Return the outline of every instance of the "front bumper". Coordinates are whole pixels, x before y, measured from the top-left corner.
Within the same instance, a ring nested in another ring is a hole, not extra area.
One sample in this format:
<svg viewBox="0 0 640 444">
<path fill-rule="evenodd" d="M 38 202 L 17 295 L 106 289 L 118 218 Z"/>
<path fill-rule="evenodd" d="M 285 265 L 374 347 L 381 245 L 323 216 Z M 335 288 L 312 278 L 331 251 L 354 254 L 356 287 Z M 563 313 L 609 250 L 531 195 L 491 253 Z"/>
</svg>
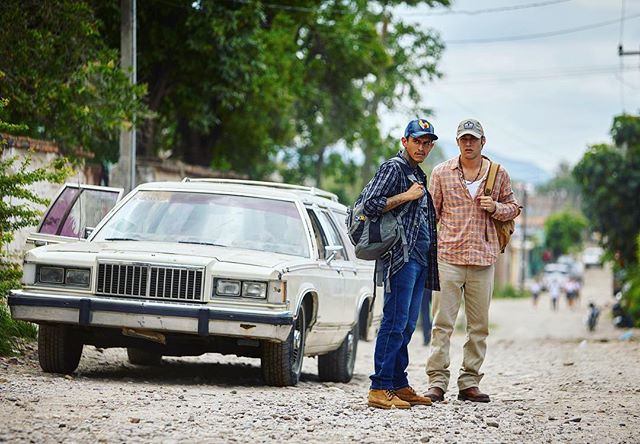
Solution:
<svg viewBox="0 0 640 444">
<path fill-rule="evenodd" d="M 276 311 L 234 310 L 203 305 L 136 300 L 128 300 L 90 296 L 76 296 L 38 293 L 21 290 L 11 290 L 8 299 L 8 304 L 13 318 L 38 323 L 62 323 L 90 327 L 134 328 L 166 332 L 190 333 L 202 336 L 215 335 L 277 341 L 284 341 L 289 336 L 293 323 L 293 315 L 286 310 Z"/>
</svg>

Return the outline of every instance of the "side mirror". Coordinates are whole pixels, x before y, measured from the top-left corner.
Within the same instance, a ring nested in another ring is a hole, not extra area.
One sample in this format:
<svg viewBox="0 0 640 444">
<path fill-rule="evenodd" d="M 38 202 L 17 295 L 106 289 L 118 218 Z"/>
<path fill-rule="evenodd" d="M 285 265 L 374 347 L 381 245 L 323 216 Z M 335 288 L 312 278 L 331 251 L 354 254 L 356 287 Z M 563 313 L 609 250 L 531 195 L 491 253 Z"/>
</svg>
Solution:
<svg viewBox="0 0 640 444">
<path fill-rule="evenodd" d="M 325 247 L 325 252 L 330 253 L 328 258 L 326 258 L 326 264 L 330 264 L 336 256 L 338 252 L 342 251 L 344 247 L 340 245 L 330 245 Z"/>
<path fill-rule="evenodd" d="M 84 232 L 83 238 L 86 239 L 91 235 L 95 228 L 96 227 L 85 227 Z"/>
</svg>

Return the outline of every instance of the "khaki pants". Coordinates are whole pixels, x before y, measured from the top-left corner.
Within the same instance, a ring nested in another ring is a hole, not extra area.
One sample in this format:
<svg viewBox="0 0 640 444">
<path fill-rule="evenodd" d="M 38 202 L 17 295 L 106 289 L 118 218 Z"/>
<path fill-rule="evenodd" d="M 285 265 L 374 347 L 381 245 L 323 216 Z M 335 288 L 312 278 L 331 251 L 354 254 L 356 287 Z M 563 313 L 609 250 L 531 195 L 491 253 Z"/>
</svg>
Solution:
<svg viewBox="0 0 640 444">
<path fill-rule="evenodd" d="M 467 339 L 463 349 L 463 360 L 458 379 L 458 389 L 462 390 L 472 387 L 478 387 L 483 375 L 480 371 L 486 352 L 486 341 L 489 331 L 488 311 L 493 290 L 495 265 L 487 266 L 474 266 L 454 265 L 438 261 L 441 291 L 433 293 L 432 309 L 434 314 L 432 333 L 431 350 L 427 365 L 427 374 L 429 378 L 429 387 L 437 387 L 446 392 L 448 387 L 450 375 L 450 337 L 453 331 L 463 295 L 465 302 L 464 307 L 467 320 Z"/>
</svg>

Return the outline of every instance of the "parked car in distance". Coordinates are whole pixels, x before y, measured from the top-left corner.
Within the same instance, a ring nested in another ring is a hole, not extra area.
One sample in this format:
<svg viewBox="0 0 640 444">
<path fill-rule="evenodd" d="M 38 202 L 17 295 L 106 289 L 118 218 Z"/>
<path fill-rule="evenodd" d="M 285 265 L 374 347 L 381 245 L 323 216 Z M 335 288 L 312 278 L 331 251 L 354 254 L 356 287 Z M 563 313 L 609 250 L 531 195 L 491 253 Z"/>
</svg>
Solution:
<svg viewBox="0 0 640 444">
<path fill-rule="evenodd" d="M 597 246 L 592 246 L 584 249 L 582 256 L 582 261 L 585 267 L 585 268 L 596 267 L 602 267 L 603 263 L 603 256 L 604 252 L 602 248 Z"/>
<path fill-rule="evenodd" d="M 548 290 L 551 282 L 556 280 L 562 288 L 569 279 L 569 265 L 562 263 L 549 263 L 544 266 L 543 272 L 542 283 L 542 287 L 544 291 Z"/>
<path fill-rule="evenodd" d="M 584 275 L 584 265 L 569 255 L 562 255 L 558 257 L 556 262 L 562 264 L 567 264 L 568 268 L 569 277 L 577 280 L 582 283 Z"/>
<path fill-rule="evenodd" d="M 373 263 L 356 259 L 345 228 L 346 209 L 333 194 L 313 188 L 265 182 L 226 180 L 186 179 L 182 182 L 141 184 L 117 204 L 96 227 L 86 240 L 63 238 L 60 242 L 28 250 L 24 260 L 23 289 L 11 290 L 8 301 L 13 318 L 39 323 L 38 351 L 40 364 L 44 372 L 71 373 L 78 367 L 84 345 L 127 348 L 129 362 L 140 365 L 155 365 L 166 355 L 185 356 L 213 352 L 260 358 L 263 377 L 267 385 L 290 386 L 298 383 L 304 356 L 318 356 L 318 373 L 321 381 L 348 382 L 352 378 L 359 337 L 373 336 L 381 318 L 382 292 L 373 285 Z"/>
</svg>

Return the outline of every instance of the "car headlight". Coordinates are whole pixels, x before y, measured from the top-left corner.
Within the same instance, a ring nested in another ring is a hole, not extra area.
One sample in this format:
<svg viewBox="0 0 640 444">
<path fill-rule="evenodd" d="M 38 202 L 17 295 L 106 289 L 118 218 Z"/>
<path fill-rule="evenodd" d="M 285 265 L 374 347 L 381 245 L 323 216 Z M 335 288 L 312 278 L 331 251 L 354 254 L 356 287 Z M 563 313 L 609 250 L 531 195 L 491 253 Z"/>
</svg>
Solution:
<svg viewBox="0 0 640 444">
<path fill-rule="evenodd" d="M 90 281 L 90 269 L 70 269 L 66 269 L 65 276 L 65 283 L 69 285 L 80 286 L 85 287 L 89 287 Z"/>
<path fill-rule="evenodd" d="M 242 287 L 242 296 L 247 297 L 255 298 L 259 298 L 263 299 L 266 298 L 267 288 L 267 284 L 262 282 L 243 282 Z"/>
<path fill-rule="evenodd" d="M 230 280 L 218 279 L 216 285 L 216 294 L 222 296 L 240 296 L 241 292 L 241 282 L 237 280 Z"/>
<path fill-rule="evenodd" d="M 39 269 L 39 282 L 45 283 L 56 284 L 60 285 L 64 283 L 64 268 L 60 267 L 42 266 Z"/>
<path fill-rule="evenodd" d="M 240 296 L 249 298 L 260 299 L 266 299 L 267 297 L 268 284 L 266 282 L 246 281 L 216 278 L 214 282 L 214 288 L 215 288 L 213 296 L 232 296 L 236 297 Z"/>
<path fill-rule="evenodd" d="M 63 285 L 67 285 L 77 287 L 90 288 L 90 269 L 86 268 L 78 268 L 41 265 L 37 267 L 37 282 L 42 284 Z"/>
</svg>

